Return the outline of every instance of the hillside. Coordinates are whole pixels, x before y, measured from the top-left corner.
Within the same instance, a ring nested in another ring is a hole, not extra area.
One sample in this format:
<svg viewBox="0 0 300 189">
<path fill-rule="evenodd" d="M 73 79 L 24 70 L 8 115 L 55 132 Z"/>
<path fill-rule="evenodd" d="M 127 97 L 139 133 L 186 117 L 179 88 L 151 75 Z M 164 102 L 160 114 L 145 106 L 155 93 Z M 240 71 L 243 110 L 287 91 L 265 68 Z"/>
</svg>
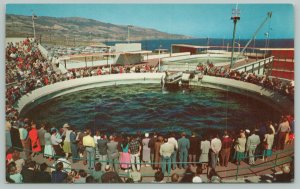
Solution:
<svg viewBox="0 0 300 189">
<path fill-rule="evenodd" d="M 128 28 L 127 25 L 115 25 L 110 23 L 106 23 L 91 19 L 82 18 L 76 17 L 68 17 L 64 18 L 48 17 L 42 16 L 35 19 L 36 34 L 37 38 L 41 37 L 43 41 L 51 41 L 56 40 L 59 38 L 68 42 L 72 41 L 76 42 L 81 41 L 95 41 L 99 42 L 108 41 L 127 41 L 127 32 Z M 32 21 L 31 16 L 27 16 L 7 14 L 6 17 L 6 37 L 20 37 L 33 36 Z M 182 35 L 172 34 L 161 32 L 157 30 L 148 28 L 143 28 L 134 26 L 130 28 L 130 40 L 163 39 L 187 39 L 192 37 Z"/>
</svg>

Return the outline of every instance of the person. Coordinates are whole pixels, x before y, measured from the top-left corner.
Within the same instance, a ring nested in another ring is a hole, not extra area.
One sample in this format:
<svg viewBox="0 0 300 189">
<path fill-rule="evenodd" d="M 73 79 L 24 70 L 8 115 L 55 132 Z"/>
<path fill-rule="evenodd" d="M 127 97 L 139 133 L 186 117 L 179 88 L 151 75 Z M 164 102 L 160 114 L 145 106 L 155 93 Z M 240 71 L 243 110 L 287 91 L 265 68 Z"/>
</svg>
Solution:
<svg viewBox="0 0 300 189">
<path fill-rule="evenodd" d="M 102 182 L 101 178 L 104 173 L 102 170 L 101 163 L 99 162 L 98 161 L 95 165 L 95 170 L 92 172 L 91 176 L 92 175 L 96 182 L 100 183 Z"/>
<path fill-rule="evenodd" d="M 14 162 L 11 162 L 11 163 L 7 165 L 8 172 L 9 178 L 9 179 L 13 181 L 13 182 L 18 184 L 23 183 L 23 176 L 18 172 Z"/>
<path fill-rule="evenodd" d="M 86 136 L 83 137 L 83 146 L 85 147 L 85 151 L 87 155 L 87 159 L 88 169 L 94 169 L 95 159 L 95 143 L 93 137 L 91 137 L 91 133 L 90 129 L 87 129 L 86 132 Z"/>
<path fill-rule="evenodd" d="M 68 123 L 65 123 L 63 126 L 63 132 L 62 137 L 65 137 L 63 144 L 63 150 L 65 154 L 66 158 L 68 158 L 70 153 L 71 153 L 71 146 L 70 139 L 70 135 L 72 132 Z"/>
<path fill-rule="evenodd" d="M 134 172 L 130 172 L 129 177 L 133 179 L 134 183 L 138 183 L 142 181 L 142 177 L 140 172 L 136 171 L 132 171 Z"/>
<path fill-rule="evenodd" d="M 212 151 L 211 152 L 211 166 L 214 170 L 217 164 L 220 150 L 221 150 L 222 144 L 221 140 L 219 138 L 217 133 L 216 133 L 214 138 L 211 141 L 211 147 Z"/>
<path fill-rule="evenodd" d="M 38 137 L 38 131 L 37 131 L 35 122 L 32 122 L 31 125 L 31 130 L 29 131 L 29 135 L 28 133 L 31 143 L 31 147 L 32 147 L 31 149 L 34 154 L 33 153 L 33 157 L 39 152 L 41 151 L 41 147 L 39 138 Z"/>
<path fill-rule="evenodd" d="M 201 177 L 202 171 L 202 169 L 199 165 L 196 169 L 196 171 L 195 175 L 192 180 L 193 183 L 202 183 L 203 181 Z"/>
<path fill-rule="evenodd" d="M 97 145 L 99 153 L 99 160 L 101 164 L 101 167 L 102 171 L 105 171 L 105 166 L 106 168 L 108 158 L 107 157 L 107 142 L 108 142 L 106 138 L 106 135 L 102 134 L 101 138 L 97 140 Z"/>
<path fill-rule="evenodd" d="M 51 182 L 54 183 L 66 183 L 67 180 L 66 180 L 68 176 L 67 173 L 66 173 L 62 171 L 63 169 L 63 164 L 62 162 L 58 162 L 55 167 L 55 171 L 52 171 L 51 176 Z"/>
<path fill-rule="evenodd" d="M 40 166 L 40 170 L 38 172 L 37 170 L 35 174 L 34 181 L 36 183 L 51 183 L 51 177 L 50 173 L 46 171 L 47 167 L 48 167 L 46 163 L 42 163 Z"/>
<path fill-rule="evenodd" d="M 162 162 L 161 166 L 162 168 L 162 173 L 165 174 L 166 168 L 167 165 L 167 172 L 169 176 L 171 172 L 171 156 L 174 151 L 174 146 L 170 141 L 169 143 L 167 138 L 165 138 L 164 141 L 165 143 L 161 145 L 160 149 L 160 153 Z"/>
<path fill-rule="evenodd" d="M 181 137 L 178 141 L 179 161 L 180 159 L 179 167 L 181 170 L 182 166 L 185 170 L 187 167 L 188 151 L 190 147 L 190 143 L 188 139 L 186 138 L 186 134 L 184 131 L 181 135 Z"/>
<path fill-rule="evenodd" d="M 258 134 L 258 130 L 256 129 L 255 128 L 252 132 L 252 135 L 248 137 L 247 142 L 247 149 L 249 156 L 249 165 L 255 165 L 255 151 L 257 147 L 260 143 L 260 138 Z"/>
<path fill-rule="evenodd" d="M 168 137 L 168 141 L 171 145 L 172 143 L 174 147 L 174 151 L 171 156 L 172 169 L 175 170 L 177 166 L 177 157 L 178 143 L 176 139 L 175 138 L 175 134 L 173 131 L 170 135 L 169 139 Z"/>
<path fill-rule="evenodd" d="M 203 166 L 203 169 L 206 169 L 209 161 L 209 151 L 211 147 L 210 141 L 208 140 L 208 136 L 206 135 L 205 134 L 202 142 L 201 140 L 200 151 L 201 149 L 201 154 L 199 160 L 200 164 L 204 165 Z"/>
<path fill-rule="evenodd" d="M 40 141 L 41 149 L 41 151 L 44 151 L 45 144 L 45 140 L 44 136 L 46 132 L 45 127 L 45 123 L 42 123 L 40 129 L 38 131 L 38 137 Z"/>
<path fill-rule="evenodd" d="M 92 175 L 90 175 L 86 177 L 86 183 L 96 183 L 96 181 Z"/>
<path fill-rule="evenodd" d="M 78 148 L 76 137 L 77 136 L 74 130 L 75 129 L 70 128 L 70 144 L 72 156 L 72 163 L 77 163 L 75 162 L 79 161 Z"/>
<path fill-rule="evenodd" d="M 241 160 L 245 159 L 244 158 L 245 147 L 246 143 L 246 138 L 245 133 L 242 129 L 240 132 L 240 136 L 239 137 L 235 142 L 235 147 L 234 145 L 235 151 L 235 156 L 236 164 L 239 165 Z"/>
<path fill-rule="evenodd" d="M 128 140 L 126 136 L 123 139 L 123 141 L 120 146 L 121 147 L 120 160 L 120 166 L 123 170 L 124 168 L 126 173 L 127 172 L 130 170 L 128 170 L 131 166 L 130 167 L 130 162 L 129 145 Z"/>
<path fill-rule="evenodd" d="M 117 173 L 108 168 L 105 173 L 101 176 L 102 183 L 123 183 L 122 179 L 120 177 Z"/>
<path fill-rule="evenodd" d="M 277 142 L 277 149 L 279 150 L 283 150 L 285 145 L 285 141 L 287 133 L 289 133 L 291 131 L 289 123 L 287 118 L 285 117 L 284 117 L 282 122 L 279 125 L 277 132 L 278 137 Z"/>
<path fill-rule="evenodd" d="M 143 151 L 143 155 L 142 153 L 143 161 L 144 161 L 146 166 L 150 166 L 149 162 L 150 163 L 151 163 L 150 156 L 150 148 L 148 147 L 150 139 L 149 137 L 149 133 L 145 133 L 145 137 L 142 141 L 143 149 L 142 147 Z"/>
<path fill-rule="evenodd" d="M 81 169 L 80 171 L 79 169 L 78 176 L 78 177 L 74 179 L 74 183 L 78 184 L 82 184 L 86 183 L 86 180 L 87 174 L 85 170 Z"/>
<path fill-rule="evenodd" d="M 43 137 L 44 137 L 44 157 L 48 158 L 49 162 L 51 159 L 52 158 L 53 158 L 55 154 L 54 151 L 51 141 L 51 134 L 48 132 L 50 131 L 49 127 L 46 127 L 45 130 L 46 131 Z"/>
<path fill-rule="evenodd" d="M 229 160 L 231 152 L 231 147 L 233 143 L 233 139 L 229 136 L 227 131 L 225 131 L 222 140 L 221 157 L 221 163 L 220 161 L 221 166 L 223 166 L 227 167 L 228 165 Z"/>
<path fill-rule="evenodd" d="M 180 179 L 180 183 L 192 183 L 193 178 L 195 174 L 192 170 L 190 165 L 189 167 L 188 165 L 187 169 L 186 169 L 184 174 L 181 180 Z"/>
<path fill-rule="evenodd" d="M 23 150 L 23 147 L 21 142 L 19 130 L 18 126 L 14 123 L 13 123 L 10 129 L 10 133 L 11 137 L 12 147 L 14 147 L 14 148 L 19 150 Z"/>
<path fill-rule="evenodd" d="M 189 162 L 194 162 L 192 163 L 190 164 L 194 166 L 196 165 L 196 156 L 199 148 L 200 148 L 199 146 L 200 142 L 194 131 L 192 134 L 192 135 L 189 140 L 190 140 L 189 158 Z"/>
<path fill-rule="evenodd" d="M 19 150 L 13 149 L 12 157 L 12 161 L 15 163 L 16 171 L 19 173 L 22 171 L 23 167 L 25 164 L 25 160 L 20 157 L 20 153 Z"/>
<path fill-rule="evenodd" d="M 155 144 L 157 140 L 157 135 L 154 131 L 153 135 L 150 140 L 148 144 L 148 146 L 150 149 L 150 158 L 151 160 L 153 170 L 154 168 L 154 163 L 153 165 L 155 158 Z"/>
<path fill-rule="evenodd" d="M 171 182 L 174 183 L 178 183 L 179 181 L 179 175 L 177 173 L 173 173 L 171 176 Z"/>
<path fill-rule="evenodd" d="M 154 178 L 156 179 L 152 182 L 157 183 L 166 183 L 162 180 L 164 180 L 164 174 L 159 170 L 156 172 L 155 173 Z"/>
<path fill-rule="evenodd" d="M 56 129 L 52 129 L 51 136 L 51 143 L 53 147 L 55 154 L 56 158 L 55 156 L 56 159 L 60 157 L 64 157 L 64 152 L 61 147 L 60 144 L 62 141 L 62 139 L 58 138 L 57 137 L 57 131 Z"/>
<path fill-rule="evenodd" d="M 110 140 L 107 144 L 107 155 L 110 167 L 112 167 L 110 168 L 116 172 L 120 171 L 119 170 L 119 155 L 118 146 L 118 142 L 115 141 L 115 138 L 112 134 L 109 138 Z"/>
<path fill-rule="evenodd" d="M 11 123 L 8 121 L 6 121 L 5 134 L 6 143 L 5 141 L 6 149 L 6 150 L 12 147 L 12 142 L 10 130 L 11 130 Z M 21 133 L 20 136 L 21 138 Z"/>
<path fill-rule="evenodd" d="M 136 140 L 138 139 L 133 137 L 132 136 L 131 141 L 129 144 L 129 151 L 131 159 L 131 167 L 133 171 L 140 171 L 140 158 L 141 146 L 138 140 Z"/>
<path fill-rule="evenodd" d="M 265 136 L 263 143 L 265 144 L 264 147 L 263 156 L 262 160 L 265 161 L 269 160 L 268 159 L 268 157 L 272 156 L 272 148 L 274 141 L 274 136 L 273 131 L 270 127 L 267 131 L 267 135 L 266 133 Z"/>
<path fill-rule="evenodd" d="M 36 162 L 34 161 L 29 160 L 28 163 L 24 163 L 29 166 L 24 168 L 23 168 L 21 172 L 23 178 L 23 182 L 26 183 L 33 183 L 34 181 L 35 176 L 35 172 Z"/>
<path fill-rule="evenodd" d="M 99 159 L 99 154 L 98 147 L 97 143 L 98 145 L 98 141 L 101 137 L 100 132 L 98 129 L 93 137 L 95 142 L 96 147 L 95 148 L 96 159 Z"/>
<path fill-rule="evenodd" d="M 30 138 L 29 138 L 27 129 L 28 125 L 26 124 L 25 124 L 19 128 L 20 139 L 22 144 L 23 149 L 25 156 L 24 158 L 26 159 L 29 158 L 30 154 Z"/>
<path fill-rule="evenodd" d="M 57 164 L 61 162 L 63 164 L 63 168 L 62 171 L 67 173 L 68 174 L 72 171 L 71 167 L 72 165 L 70 161 L 68 161 L 65 157 L 61 157 L 59 158 L 53 163 L 52 167 L 56 167 Z M 56 169 L 52 169 L 51 167 L 51 171 L 53 171 Z"/>
<path fill-rule="evenodd" d="M 282 174 L 277 174 L 274 179 L 274 182 L 279 183 L 287 183 L 292 182 L 293 178 L 292 173 L 291 175 L 291 170 L 289 166 L 286 165 L 282 167 Z"/>
<path fill-rule="evenodd" d="M 155 160 L 154 167 L 157 171 L 161 166 L 160 161 L 161 161 L 160 150 L 161 146 L 163 143 L 163 138 L 162 136 L 158 136 L 156 143 L 155 141 L 155 146 L 154 150 L 155 154 Z"/>
</svg>

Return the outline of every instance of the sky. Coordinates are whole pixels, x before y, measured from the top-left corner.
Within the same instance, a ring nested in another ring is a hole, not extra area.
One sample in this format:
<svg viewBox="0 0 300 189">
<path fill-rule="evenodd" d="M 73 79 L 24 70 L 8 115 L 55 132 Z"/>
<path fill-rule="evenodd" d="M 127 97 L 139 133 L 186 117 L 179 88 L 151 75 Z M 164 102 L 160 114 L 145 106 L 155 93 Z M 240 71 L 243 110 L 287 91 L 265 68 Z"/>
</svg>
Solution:
<svg viewBox="0 0 300 189">
<path fill-rule="evenodd" d="M 149 28 L 153 28 L 157 30 L 174 34 L 180 34 L 200 38 L 232 38 L 233 24 L 232 20 L 230 20 L 232 9 L 236 7 L 236 4 L 7 4 L 6 11 L 7 14 L 32 15 L 32 9 L 37 16 L 66 17 L 80 17 L 93 19 L 104 22 L 122 25 L 130 25 Z M 266 17 L 268 12 L 272 11 L 272 18 L 265 24 L 256 37 L 258 39 L 265 39 L 267 31 L 270 38 L 274 39 L 283 38 L 294 38 L 294 7 L 289 4 L 239 4 L 240 14 L 241 19 L 237 24 L 237 28 L 236 37 L 243 39 L 251 38 L 256 30 Z"/>
</svg>

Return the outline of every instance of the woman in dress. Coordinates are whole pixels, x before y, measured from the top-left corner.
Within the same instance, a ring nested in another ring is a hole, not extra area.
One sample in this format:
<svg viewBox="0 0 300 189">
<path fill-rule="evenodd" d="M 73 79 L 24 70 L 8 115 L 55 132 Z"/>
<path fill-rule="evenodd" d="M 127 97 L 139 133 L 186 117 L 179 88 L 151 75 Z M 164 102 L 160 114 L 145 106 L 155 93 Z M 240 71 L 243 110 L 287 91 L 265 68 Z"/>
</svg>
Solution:
<svg viewBox="0 0 300 189">
<path fill-rule="evenodd" d="M 65 138 L 63 144 L 63 150 L 66 156 L 66 158 L 68 158 L 70 153 L 71 153 L 71 146 L 70 139 L 70 135 L 72 131 L 73 130 L 69 130 L 70 125 L 69 127 L 68 123 L 65 123 L 63 126 L 63 132 L 62 136 L 66 137 Z"/>
<path fill-rule="evenodd" d="M 206 169 L 209 161 L 209 152 L 211 145 L 209 140 L 208 139 L 207 135 L 204 135 L 203 142 L 202 140 L 200 146 L 201 154 L 199 160 L 200 164 L 202 164 L 204 166 L 203 169 Z"/>
<path fill-rule="evenodd" d="M 36 128 L 36 125 L 33 121 L 31 124 L 31 130 L 29 132 L 29 137 L 31 141 L 31 149 L 33 153 L 33 157 L 39 152 L 41 151 L 41 147 L 40 142 L 38 136 L 38 132 Z"/>
<path fill-rule="evenodd" d="M 268 157 L 272 156 L 272 148 L 274 140 L 274 136 L 273 131 L 270 127 L 268 130 L 267 128 L 267 134 L 265 134 L 264 143 L 266 145 L 263 153 L 263 159 L 261 160 L 266 161 L 268 160 Z"/>
<path fill-rule="evenodd" d="M 246 143 L 246 138 L 245 133 L 242 129 L 240 132 L 239 138 L 235 141 L 235 147 L 234 145 L 235 152 L 235 156 L 236 164 L 239 165 L 241 160 L 245 159 L 244 158 L 245 149 Z"/>
<path fill-rule="evenodd" d="M 150 166 L 149 162 L 150 163 L 151 162 L 150 157 L 150 148 L 148 146 L 150 140 L 149 135 L 149 133 L 145 133 L 145 137 L 142 141 L 143 148 L 143 152 L 142 156 L 144 163 L 145 161 L 146 166 Z"/>
<path fill-rule="evenodd" d="M 159 170 L 160 166 L 161 168 L 160 162 L 161 158 L 160 153 L 160 148 L 163 143 L 163 138 L 162 136 L 158 136 L 158 138 L 156 142 L 155 143 L 154 151 L 155 153 L 155 159 L 154 157 L 155 161 L 154 168 L 157 170 Z"/>
<path fill-rule="evenodd" d="M 120 158 L 120 167 L 123 169 L 125 169 L 125 172 L 129 172 L 128 171 L 131 166 L 130 161 L 130 155 L 128 151 L 129 151 L 129 145 L 128 141 L 129 141 L 127 137 L 125 137 L 124 136 L 123 141 L 120 146 L 121 147 Z"/>
<path fill-rule="evenodd" d="M 48 157 L 49 162 L 54 156 L 55 155 L 54 150 L 52 146 L 51 139 L 50 129 L 47 127 L 45 128 L 46 132 L 44 135 L 45 144 L 44 151 L 44 157 Z"/>
</svg>

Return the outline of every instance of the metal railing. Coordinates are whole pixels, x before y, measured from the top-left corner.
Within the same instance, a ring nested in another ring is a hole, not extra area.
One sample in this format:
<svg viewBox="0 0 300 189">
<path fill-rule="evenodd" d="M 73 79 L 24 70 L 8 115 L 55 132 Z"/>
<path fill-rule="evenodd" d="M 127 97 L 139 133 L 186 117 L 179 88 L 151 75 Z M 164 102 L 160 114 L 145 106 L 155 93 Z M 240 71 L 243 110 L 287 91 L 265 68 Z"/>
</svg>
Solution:
<svg viewBox="0 0 300 189">
<path fill-rule="evenodd" d="M 271 157 L 275 158 L 268 161 L 255 165 L 248 165 L 243 167 L 239 164 L 236 165 L 236 168 L 230 169 L 221 170 L 215 171 L 219 174 L 225 172 L 235 171 L 235 174 L 227 176 L 219 176 L 221 179 L 233 177 L 237 180 L 240 177 L 248 176 L 253 175 L 257 175 L 257 173 L 263 172 L 267 170 L 275 170 L 275 168 L 292 162 L 294 159 L 292 158 L 294 154 L 294 150 L 292 147 L 291 149 L 287 149 L 275 152 Z M 121 164 L 138 165 L 139 163 L 141 169 L 141 165 L 159 165 L 161 168 L 162 164 L 169 165 L 162 162 L 162 157 L 159 162 L 146 162 L 132 163 L 109 160 L 104 161 L 100 160 L 96 160 L 96 158 L 88 158 L 80 157 L 78 158 L 72 158 L 73 160 L 80 161 L 88 161 L 96 163 L 106 163 L 107 165 L 111 163 L 116 164 L 118 167 Z M 178 164 L 183 164 L 189 165 L 194 164 L 198 165 L 202 163 L 198 162 L 172 162 L 171 160 L 171 167 L 175 163 L 178 168 Z M 154 177 L 154 173 L 144 173 L 140 172 L 142 177 Z M 117 172 L 119 176 L 129 178 L 130 176 L 130 172 L 121 173 Z M 32 153 L 32 150 L 24 149 L 16 147 L 10 147 L 14 149 L 27 152 Z M 69 172 L 72 170 L 76 170 L 78 171 L 82 169 L 68 168 L 64 167 L 65 172 Z M 50 157 L 54 159 L 66 158 L 63 156 L 54 155 Z M 168 180 L 171 175 L 168 172 L 166 167 L 166 173 L 164 173 Z M 251 156 L 256 159 L 264 156 L 262 154 Z M 240 162 L 245 162 L 245 160 L 249 158 L 249 156 L 245 155 Z M 250 170 L 250 172 L 241 174 L 239 173 L 244 170 Z M 55 164 L 53 165 L 48 165 L 49 168 L 55 169 Z M 264 168 L 266 169 L 261 169 L 255 172 L 255 171 L 251 170 L 257 168 Z M 206 173 L 208 176 L 210 168 L 208 165 Z M 190 173 L 184 173 L 182 174 L 178 174 L 179 176 L 183 176 L 187 174 L 192 174 Z M 67 164 L 72 165 L 72 163 L 68 164 L 70 163 L 63 161 L 62 162 Z M 43 154 L 41 151 L 37 154 Z"/>
</svg>

